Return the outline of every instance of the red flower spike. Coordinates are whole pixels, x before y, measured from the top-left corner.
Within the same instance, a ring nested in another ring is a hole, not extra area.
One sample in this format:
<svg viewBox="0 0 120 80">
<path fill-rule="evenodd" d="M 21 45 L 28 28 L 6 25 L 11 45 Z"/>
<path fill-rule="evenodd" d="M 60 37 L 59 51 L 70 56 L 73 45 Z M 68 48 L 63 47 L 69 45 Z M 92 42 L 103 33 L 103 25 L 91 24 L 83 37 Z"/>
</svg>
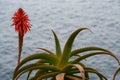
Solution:
<svg viewBox="0 0 120 80">
<path fill-rule="evenodd" d="M 19 44 L 18 51 L 19 49 L 18 54 L 18 65 L 20 63 L 21 55 L 23 44 L 23 38 L 25 33 L 29 30 L 30 30 L 31 26 L 32 25 L 28 22 L 30 21 L 27 14 L 24 12 L 22 8 L 19 8 L 17 12 L 15 12 L 14 16 L 12 18 L 13 22 L 12 26 L 15 26 L 15 29 L 18 33 L 19 38 L 19 42 L 18 46 Z"/>
<path fill-rule="evenodd" d="M 25 33 L 30 30 L 31 26 L 32 25 L 28 22 L 30 21 L 28 16 L 24 11 L 22 8 L 19 8 L 17 12 L 16 11 L 12 18 L 13 22 L 12 26 L 15 26 L 15 30 L 19 33 L 20 33 L 21 36 L 24 36 Z"/>
</svg>

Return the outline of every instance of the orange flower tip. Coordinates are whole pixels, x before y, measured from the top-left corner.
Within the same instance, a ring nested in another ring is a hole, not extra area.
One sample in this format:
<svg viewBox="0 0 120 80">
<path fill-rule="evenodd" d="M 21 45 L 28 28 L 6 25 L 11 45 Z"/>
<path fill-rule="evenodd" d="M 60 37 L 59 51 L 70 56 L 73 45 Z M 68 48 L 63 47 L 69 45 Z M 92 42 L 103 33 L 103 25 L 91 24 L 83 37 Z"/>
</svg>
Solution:
<svg viewBox="0 0 120 80">
<path fill-rule="evenodd" d="M 28 16 L 24 11 L 22 8 L 20 8 L 16 11 L 18 12 L 15 12 L 12 18 L 12 23 L 13 21 L 12 26 L 15 26 L 15 31 L 17 31 L 20 35 L 24 36 L 25 33 L 30 30 L 31 26 L 32 26 L 29 21 L 30 21 Z"/>
</svg>

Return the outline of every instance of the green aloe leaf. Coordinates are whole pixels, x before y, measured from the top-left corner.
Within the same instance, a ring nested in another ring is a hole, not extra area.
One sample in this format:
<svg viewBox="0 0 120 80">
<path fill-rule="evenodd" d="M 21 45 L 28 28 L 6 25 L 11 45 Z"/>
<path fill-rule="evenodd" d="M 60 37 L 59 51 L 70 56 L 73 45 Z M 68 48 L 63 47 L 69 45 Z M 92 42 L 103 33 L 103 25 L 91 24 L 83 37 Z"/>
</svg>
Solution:
<svg viewBox="0 0 120 80">
<path fill-rule="evenodd" d="M 117 75 L 120 71 L 120 66 L 115 72 L 112 80 L 116 80 L 115 79 Z"/>
<path fill-rule="evenodd" d="M 23 67 L 22 66 L 22 70 L 27 70 L 29 68 L 41 65 L 45 65 L 40 63 L 40 64 L 35 63 L 37 64 L 30 64 Z M 14 79 L 18 74 L 19 76 L 20 70 L 22 73 L 21 69 L 20 67 L 20 69 L 14 72 L 14 75 L 13 77 Z M 33 70 L 29 70 L 29 72 L 31 71 Z M 15 80 L 16 80 L 17 79 L 15 79 Z"/>
<path fill-rule="evenodd" d="M 51 73 L 47 73 L 36 78 L 36 80 L 40 80 L 45 79 L 56 76 L 56 75 L 60 73 L 61 72 L 49 72 Z"/>
<path fill-rule="evenodd" d="M 30 80 L 37 80 L 37 78 L 41 76 L 47 74 L 45 73 L 49 73 L 49 70 L 40 69 L 35 73 L 35 77 L 34 75 Z"/>
<path fill-rule="evenodd" d="M 35 76 L 38 76 L 39 78 L 39 76 L 44 74 L 45 73 L 49 71 L 50 70 L 46 70 L 40 69 L 36 72 Z"/>
<path fill-rule="evenodd" d="M 60 57 L 62 52 L 61 49 L 59 40 L 55 32 L 52 30 L 54 36 L 56 49 L 56 54 L 59 58 Z"/>
<path fill-rule="evenodd" d="M 96 70 L 92 68 L 87 67 L 86 69 L 85 67 L 85 71 L 86 71 L 90 73 L 94 73 L 98 76 L 100 80 L 107 80 L 107 78 L 102 74 Z"/>
<path fill-rule="evenodd" d="M 27 80 L 29 80 L 30 76 L 32 72 L 32 71 L 33 70 L 29 71 L 27 76 Z"/>
<path fill-rule="evenodd" d="M 49 73 L 49 70 L 39 69 L 35 74 L 35 76 L 31 78 L 31 79 L 35 80 L 39 77 L 46 74 L 47 73 Z"/>
<path fill-rule="evenodd" d="M 84 69 L 81 65 L 77 64 L 72 65 L 76 67 L 77 67 L 81 74 L 82 78 L 82 80 L 85 80 L 85 73 Z"/>
<path fill-rule="evenodd" d="M 84 72 L 90 73 L 94 73 L 98 76 L 100 80 L 105 80 L 103 79 L 107 80 L 107 78 L 102 74 L 96 70 L 92 68 L 87 67 L 83 69 L 86 71 Z M 68 73 L 68 75 L 75 74 L 75 73 L 79 73 L 79 70 L 75 69 L 71 69 Z M 87 77 L 85 78 L 89 80 L 89 77 Z"/>
<path fill-rule="evenodd" d="M 36 62 L 37 63 L 48 63 L 50 61 L 43 59 L 41 59 Z"/>
<path fill-rule="evenodd" d="M 36 48 L 39 49 L 43 50 L 52 55 L 56 55 L 54 53 L 47 49 L 43 48 Z"/>
<path fill-rule="evenodd" d="M 80 61 L 92 56 L 102 54 L 106 54 L 111 56 L 115 58 L 118 63 L 119 64 L 120 64 L 119 60 L 113 53 L 109 52 L 103 52 L 105 51 L 101 52 L 94 52 L 84 55 L 79 58 L 75 59 L 72 63 L 74 63 L 74 64 L 79 62 Z"/>
<path fill-rule="evenodd" d="M 75 74 L 80 73 L 78 69 L 74 68 L 75 69 L 70 69 L 68 73 L 67 71 L 67 75 L 71 75 Z M 89 76 L 90 77 L 88 73 L 88 72 L 85 71 L 85 79 L 86 80 L 86 79 L 89 80 Z"/>
<path fill-rule="evenodd" d="M 85 80 L 85 76 L 84 67 L 82 65 L 78 64 L 70 64 L 66 65 L 63 69 L 63 72 L 70 73 L 68 72 L 70 71 L 66 72 L 66 69 L 69 69 L 70 67 L 73 68 L 71 67 L 76 67 L 78 70 L 80 74 L 81 72 L 82 80 Z"/>
<path fill-rule="evenodd" d="M 26 63 L 33 60 L 40 59 L 44 59 L 48 61 L 49 63 L 53 64 L 57 64 L 58 62 L 58 58 L 56 56 L 48 54 L 42 53 L 37 53 L 39 54 L 34 54 L 27 57 L 21 61 L 21 62 L 16 68 L 14 72 L 15 72 L 22 66 Z"/>
<path fill-rule="evenodd" d="M 82 28 L 78 29 L 71 34 L 66 43 L 64 47 L 63 54 L 61 59 L 60 66 L 62 66 L 66 64 L 68 62 L 70 55 L 73 43 L 75 39 L 75 38 L 78 34 L 80 32 L 83 30 L 87 30 L 86 29 L 88 30 L 88 28 Z"/>
<path fill-rule="evenodd" d="M 111 52 L 107 50 L 99 47 L 89 46 L 91 47 L 86 47 L 74 50 L 71 52 L 71 56 L 74 56 L 80 53 L 86 52 L 89 51 L 99 51 L 97 50 L 102 51 Z"/>
<path fill-rule="evenodd" d="M 21 68 L 14 74 L 13 79 L 16 80 L 23 74 L 28 71 L 40 69 L 48 70 L 55 71 L 59 71 L 59 69 L 54 66 L 45 64 L 30 64 L 25 66 L 24 66 Z"/>
</svg>

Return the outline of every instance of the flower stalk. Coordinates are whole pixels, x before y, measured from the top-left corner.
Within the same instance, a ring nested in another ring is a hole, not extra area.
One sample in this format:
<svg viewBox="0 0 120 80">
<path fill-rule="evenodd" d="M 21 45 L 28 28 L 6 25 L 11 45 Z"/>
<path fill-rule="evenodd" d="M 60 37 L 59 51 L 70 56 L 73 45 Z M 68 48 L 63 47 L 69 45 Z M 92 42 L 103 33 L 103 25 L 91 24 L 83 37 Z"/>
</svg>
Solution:
<svg viewBox="0 0 120 80">
<path fill-rule="evenodd" d="M 18 49 L 18 65 L 20 63 L 21 55 L 23 44 L 23 37 L 25 36 L 21 35 L 19 34 L 21 33 L 18 33 L 19 37 L 19 41 L 18 46 L 19 44 Z"/>
</svg>

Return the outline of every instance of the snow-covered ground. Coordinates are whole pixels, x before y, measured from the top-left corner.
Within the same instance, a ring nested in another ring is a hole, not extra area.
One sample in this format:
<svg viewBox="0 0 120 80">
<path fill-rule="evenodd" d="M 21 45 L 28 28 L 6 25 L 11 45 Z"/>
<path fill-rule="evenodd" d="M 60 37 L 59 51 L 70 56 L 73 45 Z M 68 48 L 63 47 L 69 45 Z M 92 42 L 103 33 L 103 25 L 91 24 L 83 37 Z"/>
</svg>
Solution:
<svg viewBox="0 0 120 80">
<path fill-rule="evenodd" d="M 23 49 L 22 58 L 26 57 L 27 56 L 36 52 L 40 52 L 36 48 L 40 47 L 44 47 L 49 49 L 53 51 L 55 51 L 54 45 L 54 41 L 53 36 L 51 30 L 52 29 L 56 32 L 61 42 L 62 49 L 66 40 L 70 34 L 72 32 L 77 29 L 81 27 L 87 27 L 91 29 L 93 33 L 92 33 L 88 31 L 84 31 L 79 35 L 78 36 L 74 43 L 73 48 L 73 49 L 88 46 L 99 46 L 108 49 L 116 54 L 120 60 L 120 0 L 0 0 L 0 80 L 11 80 L 13 71 L 14 67 L 15 68 L 17 61 L 17 49 L 18 43 L 17 32 L 15 32 L 13 27 L 11 25 L 12 23 L 11 18 L 16 10 L 20 7 L 24 9 L 27 14 L 28 14 L 31 21 L 32 26 L 31 31 L 30 31 L 25 35 L 24 40 L 24 45 Z M 89 66 L 94 67 L 100 71 L 106 76 L 107 76 L 108 80 L 112 80 L 112 78 L 114 71 L 117 67 L 118 65 L 116 61 L 112 57 L 105 55 L 99 55 L 101 56 L 97 56 L 89 58 L 84 62 Z M 92 80 L 97 80 L 93 74 L 92 76 Z M 117 80 L 119 80 L 119 76 Z M 20 79 L 23 80 L 25 79 Z"/>
</svg>

